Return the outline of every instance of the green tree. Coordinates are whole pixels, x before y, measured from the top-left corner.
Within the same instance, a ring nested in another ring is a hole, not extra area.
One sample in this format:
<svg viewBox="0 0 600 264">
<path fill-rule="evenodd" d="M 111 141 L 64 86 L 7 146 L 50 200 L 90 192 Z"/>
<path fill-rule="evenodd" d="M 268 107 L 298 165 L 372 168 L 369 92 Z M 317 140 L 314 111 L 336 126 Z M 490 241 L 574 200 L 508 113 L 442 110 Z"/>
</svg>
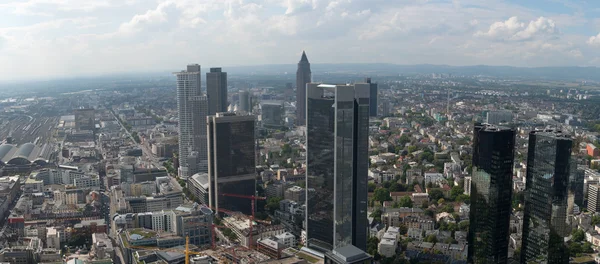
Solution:
<svg viewBox="0 0 600 264">
<path fill-rule="evenodd" d="M 464 192 L 463 188 L 459 186 L 455 186 L 451 188 L 450 198 L 452 201 L 456 201 L 457 197 L 463 194 Z"/>
<path fill-rule="evenodd" d="M 377 209 L 371 213 L 370 217 L 372 217 L 378 221 L 381 222 L 381 217 L 382 213 L 381 209 Z"/>
<path fill-rule="evenodd" d="M 437 243 L 438 241 L 436 236 L 432 234 L 430 235 L 425 238 L 425 242 L 433 243 Z"/>
<path fill-rule="evenodd" d="M 284 198 L 280 197 L 272 197 L 267 200 L 267 206 L 266 204 L 267 211 L 268 209 L 270 213 L 273 214 L 275 210 L 276 210 L 280 207 L 279 206 L 280 201 Z"/>
<path fill-rule="evenodd" d="M 411 208 L 413 207 L 413 203 L 411 197 L 407 196 L 403 196 L 402 198 L 401 196 L 399 203 L 399 207 L 406 207 Z"/>
<path fill-rule="evenodd" d="M 418 150 L 418 147 L 414 145 L 412 145 L 408 147 L 408 152 L 411 153 L 412 153 Z"/>
<path fill-rule="evenodd" d="M 572 233 L 572 240 L 575 242 L 580 242 L 584 240 L 585 236 L 585 232 L 581 229 L 574 229 Z"/>
<path fill-rule="evenodd" d="M 371 182 L 369 182 L 368 185 L 368 192 L 374 192 L 377 187 L 377 185 L 375 183 Z"/>
<path fill-rule="evenodd" d="M 600 216 L 594 215 L 593 217 L 592 215 L 591 225 L 594 226 L 600 224 Z"/>
<path fill-rule="evenodd" d="M 389 189 L 383 188 L 377 188 L 374 193 L 373 197 L 376 201 L 380 201 L 382 203 L 385 201 L 391 201 L 392 199 L 388 190 Z"/>
<path fill-rule="evenodd" d="M 430 200 L 434 201 L 438 201 L 440 199 L 444 197 L 443 193 L 440 189 L 436 188 L 433 188 L 428 191 Z"/>
</svg>

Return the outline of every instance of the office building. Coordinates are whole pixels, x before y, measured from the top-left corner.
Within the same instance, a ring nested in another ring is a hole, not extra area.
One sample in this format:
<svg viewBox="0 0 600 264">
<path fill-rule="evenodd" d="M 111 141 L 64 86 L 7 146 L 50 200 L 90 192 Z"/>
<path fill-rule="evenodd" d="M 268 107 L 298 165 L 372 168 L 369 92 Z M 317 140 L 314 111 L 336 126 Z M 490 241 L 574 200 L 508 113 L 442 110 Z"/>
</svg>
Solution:
<svg viewBox="0 0 600 264">
<path fill-rule="evenodd" d="M 283 124 L 284 109 L 282 101 L 263 101 L 261 104 L 261 121 L 263 126 L 269 128 L 280 128 Z"/>
<path fill-rule="evenodd" d="M 206 171 L 206 139 L 206 130 L 207 98 L 202 96 L 201 85 L 201 67 L 197 64 L 187 65 L 187 70 L 175 73 L 177 80 L 177 99 L 179 122 L 179 174 L 182 178 L 186 178 L 198 172 Z M 195 151 L 200 155 L 194 156 L 194 159 L 190 159 L 190 154 Z M 198 164 L 191 164 L 194 169 L 190 172 L 190 161 Z"/>
<path fill-rule="evenodd" d="M 589 212 L 594 213 L 600 212 L 600 185 L 596 184 L 592 185 L 589 185 L 588 196 L 588 206 L 587 208 Z"/>
<path fill-rule="evenodd" d="M 206 72 L 206 82 L 208 102 L 208 115 L 214 115 L 219 112 L 227 112 L 228 105 L 227 100 L 227 72 L 222 72 L 221 68 L 210 68 L 210 72 Z"/>
<path fill-rule="evenodd" d="M 326 264 L 359 264 L 372 263 L 373 258 L 362 250 L 356 247 L 351 245 L 347 245 L 325 253 L 324 262 Z"/>
<path fill-rule="evenodd" d="M 187 185 L 190 192 L 195 199 L 204 205 L 209 205 L 209 178 L 207 173 L 198 173 L 188 178 Z"/>
<path fill-rule="evenodd" d="M 306 120 L 306 85 L 311 82 L 311 75 L 310 64 L 304 51 L 298 64 L 296 76 L 296 125 L 301 126 L 305 125 Z"/>
<path fill-rule="evenodd" d="M 389 100 L 387 99 L 383 99 L 381 103 L 382 107 L 382 111 L 381 116 L 385 117 L 390 116 L 391 110 L 391 104 Z"/>
<path fill-rule="evenodd" d="M 585 171 L 584 167 L 578 166 L 576 159 L 571 158 L 571 177 L 569 178 L 571 182 L 570 185 L 570 193 L 573 197 L 574 203 L 581 208 L 584 206 L 584 187 Z"/>
<path fill-rule="evenodd" d="M 308 83 L 307 88 L 307 100 L 306 104 L 307 112 L 307 152 L 306 187 L 315 191 L 308 193 L 306 218 L 307 228 L 307 247 L 322 252 L 349 245 L 353 245 L 364 251 L 366 247 L 368 225 L 367 220 L 367 196 L 368 160 L 369 84 L 359 83 L 352 85 L 330 85 L 314 83 Z"/>
<path fill-rule="evenodd" d="M 365 82 L 370 84 L 370 97 L 369 95 L 370 101 L 370 108 L 369 112 L 371 117 L 377 117 L 378 111 L 378 84 L 376 83 L 372 83 L 371 78 L 365 78 Z"/>
<path fill-rule="evenodd" d="M 468 263 L 507 263 L 508 259 L 509 231 L 509 225 L 511 212 L 512 184 L 515 136 L 515 129 L 500 127 L 493 125 L 476 123 L 474 127 L 473 148 L 473 171 L 471 181 L 471 194 L 470 223 L 468 237 Z"/>
<path fill-rule="evenodd" d="M 218 113 L 214 116 L 209 116 L 208 126 L 209 144 L 209 173 L 210 188 L 209 203 L 212 208 L 220 208 L 232 211 L 239 211 L 245 214 L 251 214 L 251 207 L 250 200 L 242 198 L 223 196 L 223 194 L 251 195 L 255 195 L 256 186 L 255 155 L 255 116 L 251 115 L 240 115 L 233 113 Z"/>
<path fill-rule="evenodd" d="M 486 115 L 486 123 L 491 124 L 497 125 L 507 123 L 512 123 L 513 119 L 513 115 L 512 112 L 508 111 L 488 111 Z"/>
<path fill-rule="evenodd" d="M 251 101 L 249 92 L 246 90 L 242 90 L 244 91 L 239 91 L 239 98 L 238 111 L 245 112 L 251 112 Z"/>
<path fill-rule="evenodd" d="M 521 258 L 521 263 L 535 262 L 540 263 L 569 263 L 569 254 L 564 239 L 570 235 L 571 228 L 567 221 L 568 208 L 573 206 L 573 199 L 569 199 L 569 193 L 572 139 L 560 131 L 554 130 L 531 131 L 529 137 L 525 199 L 525 204 Z"/>
</svg>

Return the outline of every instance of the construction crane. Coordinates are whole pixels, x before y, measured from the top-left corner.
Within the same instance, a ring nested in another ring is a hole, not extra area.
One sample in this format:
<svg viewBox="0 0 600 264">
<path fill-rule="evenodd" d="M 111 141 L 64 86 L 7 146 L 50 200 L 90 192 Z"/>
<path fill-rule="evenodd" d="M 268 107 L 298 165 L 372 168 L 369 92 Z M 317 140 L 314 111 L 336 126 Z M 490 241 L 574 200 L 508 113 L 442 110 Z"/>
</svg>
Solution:
<svg viewBox="0 0 600 264">
<path fill-rule="evenodd" d="M 252 196 L 235 194 L 223 193 L 222 196 L 233 197 L 239 198 L 250 199 L 251 201 L 251 208 L 252 214 L 250 219 L 248 220 L 250 221 L 249 228 L 249 248 L 253 248 L 254 241 L 253 240 L 253 232 L 252 234 L 253 228 L 253 224 L 255 216 L 255 201 L 258 200 L 265 200 L 268 198 L 259 196 L 251 195 Z"/>
<path fill-rule="evenodd" d="M 208 255 L 202 252 L 193 251 L 189 250 L 189 236 L 186 236 L 186 240 L 185 249 L 183 250 L 178 249 L 174 248 L 161 249 L 157 247 L 139 246 L 130 246 L 130 248 L 135 249 L 147 250 L 158 251 L 175 252 L 184 253 L 185 255 L 185 264 L 189 264 L 189 259 L 190 255 L 198 255 L 203 256 Z M 235 251 L 233 247 L 231 247 L 231 253 L 234 258 L 235 256 Z M 226 262 L 222 257 L 218 259 L 220 259 L 222 263 Z M 213 239 L 214 239 L 214 235 L 213 234 Z"/>
</svg>

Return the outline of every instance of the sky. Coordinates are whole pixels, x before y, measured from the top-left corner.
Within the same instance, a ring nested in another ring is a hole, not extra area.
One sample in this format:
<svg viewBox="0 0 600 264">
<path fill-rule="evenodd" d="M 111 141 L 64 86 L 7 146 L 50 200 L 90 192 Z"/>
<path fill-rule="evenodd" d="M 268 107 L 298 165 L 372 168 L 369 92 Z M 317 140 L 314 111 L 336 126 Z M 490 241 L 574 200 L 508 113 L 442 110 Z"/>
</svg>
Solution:
<svg viewBox="0 0 600 264">
<path fill-rule="evenodd" d="M 181 70 L 189 63 L 199 63 L 206 69 L 210 67 L 266 64 L 292 64 L 298 62 L 303 49 L 312 63 L 379 63 L 416 64 L 540 66 L 600 66 L 600 1 L 534 0 L 340 0 L 151 0 L 0 0 L 0 80 L 43 79 L 136 72 Z"/>
</svg>

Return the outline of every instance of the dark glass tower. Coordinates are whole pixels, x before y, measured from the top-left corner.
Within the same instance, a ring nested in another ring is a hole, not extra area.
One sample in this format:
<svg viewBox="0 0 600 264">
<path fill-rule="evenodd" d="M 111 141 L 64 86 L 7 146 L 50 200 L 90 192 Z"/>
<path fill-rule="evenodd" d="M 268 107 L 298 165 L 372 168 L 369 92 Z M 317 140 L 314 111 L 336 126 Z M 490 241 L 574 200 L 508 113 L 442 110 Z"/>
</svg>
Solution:
<svg viewBox="0 0 600 264">
<path fill-rule="evenodd" d="M 219 112 L 227 112 L 228 105 L 227 101 L 228 97 L 227 88 L 227 72 L 222 72 L 221 68 L 210 68 L 210 72 L 206 73 L 207 96 L 208 98 L 208 115 L 214 115 Z"/>
<path fill-rule="evenodd" d="M 378 112 L 378 85 L 377 83 L 373 83 L 371 82 L 371 78 L 365 78 L 365 82 L 370 84 L 370 108 L 369 113 L 370 111 L 370 116 L 375 117 L 377 116 Z"/>
<path fill-rule="evenodd" d="M 305 125 L 306 119 L 306 84 L 311 83 L 311 75 L 310 64 L 304 51 L 303 51 L 301 59 L 298 64 L 296 76 L 296 125 L 300 126 Z"/>
<path fill-rule="evenodd" d="M 571 168 L 571 156 L 572 140 L 569 136 L 555 130 L 531 131 L 529 137 L 525 199 L 525 203 L 521 263 L 544 263 L 569 264 L 569 253 L 563 238 L 570 236 L 571 227 L 567 222 L 568 209 L 573 207 L 574 196 L 569 199 L 569 191 Z"/>
<path fill-rule="evenodd" d="M 510 128 L 494 126 L 494 125 L 476 123 L 474 127 L 473 148 L 473 169 L 471 185 L 471 199 L 470 222 L 468 237 L 468 263 L 482 264 L 495 263 L 508 263 L 509 225 L 511 212 L 512 184 L 515 136 L 515 130 Z"/>
<path fill-rule="evenodd" d="M 208 147 L 209 151 L 208 156 L 208 170 L 210 185 L 209 205 L 213 208 L 219 209 L 220 208 L 232 211 L 237 211 L 247 214 L 251 214 L 251 205 L 249 200 L 242 198 L 223 196 L 224 193 L 243 195 L 255 195 L 256 187 L 255 177 L 256 173 L 255 168 L 255 117 L 252 115 L 237 115 L 233 113 L 217 113 L 217 116 L 208 116 Z"/>
<path fill-rule="evenodd" d="M 314 189 L 314 192 L 307 192 L 307 247 L 323 252 L 351 244 L 366 251 L 367 231 L 367 214 L 368 142 L 369 97 L 369 84 L 341 85 L 329 85 L 309 83 L 307 87 L 307 157 L 306 184 L 308 189 Z"/>
</svg>

